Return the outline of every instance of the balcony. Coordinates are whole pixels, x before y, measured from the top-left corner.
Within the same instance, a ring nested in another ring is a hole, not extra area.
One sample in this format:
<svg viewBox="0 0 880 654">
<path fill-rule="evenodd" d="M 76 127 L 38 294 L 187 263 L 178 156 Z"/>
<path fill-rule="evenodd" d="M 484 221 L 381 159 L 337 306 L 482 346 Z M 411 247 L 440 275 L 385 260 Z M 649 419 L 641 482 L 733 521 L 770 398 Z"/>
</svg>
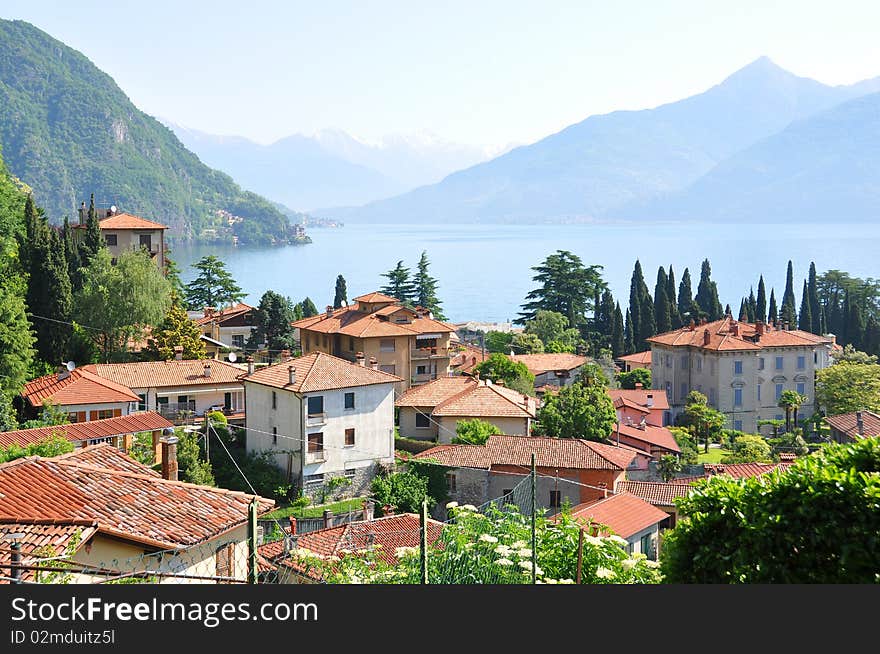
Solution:
<svg viewBox="0 0 880 654">
<path fill-rule="evenodd" d="M 305 456 L 305 464 L 320 463 L 325 461 L 325 452 L 322 450 L 318 451 L 312 452 L 307 452 Z"/>
<path fill-rule="evenodd" d="M 311 414 L 307 415 L 306 420 L 306 426 L 311 427 L 320 426 L 326 424 L 327 419 L 325 413 L 318 414 Z"/>
<path fill-rule="evenodd" d="M 412 348 L 410 351 L 410 360 L 419 360 L 445 358 L 449 358 L 449 348 L 441 347 L 424 347 L 420 348 Z"/>
<path fill-rule="evenodd" d="M 157 405 L 157 411 L 163 417 L 178 425 L 183 424 L 188 424 L 194 422 L 196 405 L 195 400 L 182 403 L 161 403 Z"/>
</svg>

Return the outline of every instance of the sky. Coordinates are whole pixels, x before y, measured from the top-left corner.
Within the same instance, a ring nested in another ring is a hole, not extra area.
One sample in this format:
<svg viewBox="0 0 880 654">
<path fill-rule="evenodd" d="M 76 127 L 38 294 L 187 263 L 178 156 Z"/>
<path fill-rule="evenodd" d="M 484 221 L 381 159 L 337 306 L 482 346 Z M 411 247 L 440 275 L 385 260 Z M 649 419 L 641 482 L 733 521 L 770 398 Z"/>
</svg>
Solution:
<svg viewBox="0 0 880 654">
<path fill-rule="evenodd" d="M 0 17 L 26 20 L 79 51 L 112 76 L 138 107 L 153 115 L 209 133 L 241 135 L 264 144 L 294 133 L 310 134 L 322 129 L 340 129 L 369 142 L 390 134 L 429 133 L 442 140 L 496 148 L 535 141 L 595 113 L 652 107 L 703 91 L 763 54 L 790 71 L 829 84 L 848 84 L 880 74 L 880 1 L 748 0 L 731 1 L 681 0 L 554 1 L 478 0 L 340 2 L 240 0 L 185 1 L 151 0 L 2 0 Z"/>
</svg>

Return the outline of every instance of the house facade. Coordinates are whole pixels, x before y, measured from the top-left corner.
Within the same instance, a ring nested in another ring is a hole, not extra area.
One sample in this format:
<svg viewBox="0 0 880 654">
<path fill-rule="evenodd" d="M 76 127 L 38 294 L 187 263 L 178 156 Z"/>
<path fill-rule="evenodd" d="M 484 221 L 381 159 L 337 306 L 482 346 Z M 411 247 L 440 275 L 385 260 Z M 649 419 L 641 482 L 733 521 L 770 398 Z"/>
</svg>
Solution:
<svg viewBox="0 0 880 654">
<path fill-rule="evenodd" d="M 364 492 L 380 467 L 392 463 L 394 455 L 394 387 L 401 379 L 390 374 L 320 352 L 315 353 L 256 370 L 243 378 L 247 414 L 246 427 L 247 452 L 268 452 L 278 468 L 284 471 L 290 482 L 301 486 L 305 494 L 315 494 L 334 477 L 343 477 L 346 481 L 345 494 L 355 495 Z"/>
<path fill-rule="evenodd" d="M 243 349 L 256 326 L 256 321 L 253 307 L 244 303 L 239 303 L 230 307 L 218 309 L 214 307 L 204 307 L 201 317 L 196 316 L 194 320 L 201 330 L 203 335 L 208 338 L 207 344 L 221 343 L 227 348 L 239 350 Z"/>
<path fill-rule="evenodd" d="M 586 357 L 568 353 L 544 353 L 539 354 L 509 355 L 511 360 L 525 364 L 529 370 L 535 377 L 535 387 L 551 386 L 560 387 L 565 387 L 573 384 L 581 367 L 590 360 Z"/>
<path fill-rule="evenodd" d="M 630 372 L 635 369 L 642 368 L 651 370 L 651 350 L 644 351 L 618 357 L 615 361 L 620 367 L 623 372 Z"/>
<path fill-rule="evenodd" d="M 401 378 L 396 389 L 399 394 L 410 388 L 450 374 L 450 359 L 455 355 L 450 349 L 450 336 L 455 331 L 452 326 L 433 319 L 427 311 L 405 307 L 396 299 L 380 293 L 372 293 L 354 298 L 354 304 L 337 309 L 328 306 L 326 312 L 292 323 L 299 331 L 302 354 L 321 352 L 355 362 L 362 358 L 377 365 L 379 370 Z"/>
<path fill-rule="evenodd" d="M 55 375 L 47 375 L 28 382 L 21 393 L 21 407 L 24 418 L 37 418 L 45 402 L 51 404 L 67 415 L 69 422 L 78 423 L 127 415 L 138 410 L 139 397 L 126 386 L 103 378 L 84 368 L 77 368 L 71 371 L 62 366 Z"/>
<path fill-rule="evenodd" d="M 118 213 L 112 209 L 105 212 L 105 217 L 99 220 L 99 225 L 109 251 L 114 262 L 123 252 L 146 250 L 164 275 L 166 269 L 166 251 L 164 234 L 168 227 L 159 223 L 126 213 Z M 74 226 L 74 233 L 79 238 L 85 231 L 85 208 L 83 204 L 80 209 L 80 219 L 79 224 Z"/>
<path fill-rule="evenodd" d="M 760 432 L 758 420 L 784 419 L 784 412 L 777 404 L 783 390 L 796 391 L 808 399 L 799 410 L 800 417 L 807 418 L 812 415 L 815 397 L 815 372 L 829 366 L 834 339 L 799 330 L 786 330 L 759 322 L 754 324 L 736 321 L 729 316 L 714 322 L 688 326 L 649 338 L 652 355 L 652 385 L 655 390 L 666 392 L 673 419 L 684 410 L 687 394 L 694 389 L 707 396 L 709 405 L 725 414 L 728 428 L 753 433 Z"/>
</svg>

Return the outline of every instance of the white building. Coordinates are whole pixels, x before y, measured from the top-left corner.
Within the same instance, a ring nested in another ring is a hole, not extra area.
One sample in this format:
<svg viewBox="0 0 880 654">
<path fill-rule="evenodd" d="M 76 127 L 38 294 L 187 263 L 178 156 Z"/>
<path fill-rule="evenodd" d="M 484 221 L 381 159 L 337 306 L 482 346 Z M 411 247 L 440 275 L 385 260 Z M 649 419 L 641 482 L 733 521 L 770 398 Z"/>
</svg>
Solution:
<svg viewBox="0 0 880 654">
<path fill-rule="evenodd" d="M 260 369 L 244 377 L 246 414 L 247 452 L 271 452 L 276 465 L 284 471 L 292 483 L 301 484 L 305 493 L 314 493 L 331 478 L 344 477 L 350 481 L 344 493 L 354 495 L 366 490 L 379 465 L 392 464 L 394 455 L 394 386 L 401 378 L 355 362 L 350 362 L 322 352 L 314 353 Z"/>
</svg>

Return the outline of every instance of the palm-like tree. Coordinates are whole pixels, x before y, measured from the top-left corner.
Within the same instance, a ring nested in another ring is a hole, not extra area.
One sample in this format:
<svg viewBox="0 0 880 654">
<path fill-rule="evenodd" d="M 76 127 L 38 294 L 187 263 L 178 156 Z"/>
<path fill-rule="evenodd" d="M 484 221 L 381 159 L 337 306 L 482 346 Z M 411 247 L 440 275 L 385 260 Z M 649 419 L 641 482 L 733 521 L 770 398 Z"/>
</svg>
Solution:
<svg viewBox="0 0 880 654">
<path fill-rule="evenodd" d="M 806 397 L 793 390 L 786 390 L 781 393 L 777 406 L 785 410 L 785 420 L 786 432 L 791 432 L 792 418 L 792 413 L 794 418 L 794 424 L 797 425 L 797 416 L 800 405 L 807 401 Z"/>
</svg>

